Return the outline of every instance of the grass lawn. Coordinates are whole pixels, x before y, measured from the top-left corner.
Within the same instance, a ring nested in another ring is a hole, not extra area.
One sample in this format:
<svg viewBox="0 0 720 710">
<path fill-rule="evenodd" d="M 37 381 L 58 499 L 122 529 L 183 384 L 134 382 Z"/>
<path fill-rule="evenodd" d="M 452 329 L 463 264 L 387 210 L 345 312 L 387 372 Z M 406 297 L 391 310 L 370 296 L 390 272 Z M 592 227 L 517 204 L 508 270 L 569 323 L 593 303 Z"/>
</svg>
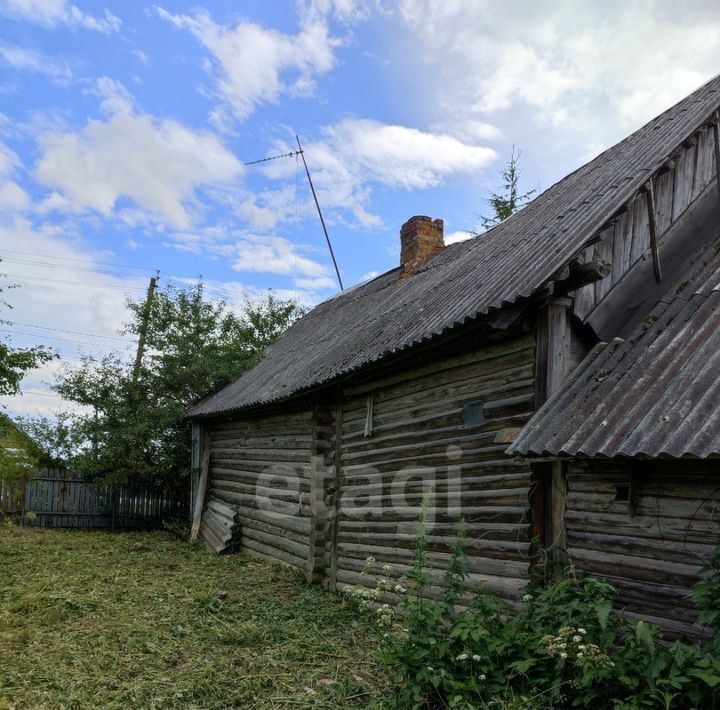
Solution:
<svg viewBox="0 0 720 710">
<path fill-rule="evenodd" d="M 0 708 L 229 708 L 341 708 L 366 707 L 387 692 L 387 678 L 371 657 L 377 639 L 369 624 L 337 597 L 305 583 L 294 571 L 239 555 L 217 557 L 162 533 L 119 533 L 0 527 Z"/>
</svg>

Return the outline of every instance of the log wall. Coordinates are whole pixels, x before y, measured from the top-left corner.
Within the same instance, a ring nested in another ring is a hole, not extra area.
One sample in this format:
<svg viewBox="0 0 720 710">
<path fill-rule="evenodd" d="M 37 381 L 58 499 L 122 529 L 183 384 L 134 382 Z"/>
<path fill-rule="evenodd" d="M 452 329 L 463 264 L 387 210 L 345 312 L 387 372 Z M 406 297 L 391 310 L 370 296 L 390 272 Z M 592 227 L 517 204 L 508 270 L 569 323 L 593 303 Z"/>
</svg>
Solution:
<svg viewBox="0 0 720 710">
<path fill-rule="evenodd" d="M 306 568 L 310 550 L 311 510 L 310 479 L 315 436 L 315 418 L 313 410 L 299 411 L 234 420 L 222 420 L 206 425 L 210 438 L 210 460 L 207 505 L 217 499 L 234 506 L 238 511 L 240 549 L 255 555 L 278 560 L 300 568 Z M 204 516 L 204 525 L 209 516 Z"/>
<path fill-rule="evenodd" d="M 374 557 L 379 565 L 390 563 L 399 576 L 412 559 L 416 538 L 417 522 L 424 496 L 428 496 L 428 533 L 431 565 L 438 576 L 445 570 L 449 551 L 461 519 L 467 523 L 468 566 L 473 587 L 480 582 L 489 590 L 511 598 L 526 584 L 530 561 L 528 508 L 529 464 L 509 458 L 503 454 L 513 430 L 526 422 L 533 412 L 535 344 L 534 332 L 514 335 L 426 365 L 417 365 L 388 378 L 345 390 L 340 415 L 335 420 L 334 446 L 340 440 L 336 529 L 326 545 L 326 567 L 332 571 L 330 583 L 372 585 L 373 578 L 361 574 L 367 558 Z"/>
<path fill-rule="evenodd" d="M 700 567 L 710 559 L 720 539 L 720 461 L 706 462 L 685 461 L 679 462 L 616 462 L 571 463 L 568 468 L 565 522 L 569 560 L 576 568 L 607 579 L 619 590 L 618 605 L 626 608 L 629 616 L 639 616 L 679 634 L 698 634 L 698 628 L 692 628 L 697 612 L 689 597 Z"/>
</svg>

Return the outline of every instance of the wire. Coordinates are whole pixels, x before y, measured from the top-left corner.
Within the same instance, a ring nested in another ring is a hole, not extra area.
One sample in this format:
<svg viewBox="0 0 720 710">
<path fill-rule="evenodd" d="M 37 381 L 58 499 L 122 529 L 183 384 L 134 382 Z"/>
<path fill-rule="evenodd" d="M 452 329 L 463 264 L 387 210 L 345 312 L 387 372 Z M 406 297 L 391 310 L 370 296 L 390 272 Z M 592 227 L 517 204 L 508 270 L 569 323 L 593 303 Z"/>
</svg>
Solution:
<svg viewBox="0 0 720 710">
<path fill-rule="evenodd" d="M 108 284 L 103 284 L 70 280 L 59 279 L 55 279 L 44 277 L 34 277 L 16 274 L 6 274 L 7 277 L 12 279 L 38 281 L 57 283 L 63 284 L 87 286 L 125 291 L 131 290 L 145 292 L 146 288 L 125 286 L 116 286 Z"/>
<path fill-rule="evenodd" d="M 19 393 L 20 395 L 27 394 L 37 396 L 41 396 L 58 398 L 63 399 L 62 396 L 56 393 L 43 392 L 31 390 L 24 390 Z"/>
<path fill-rule="evenodd" d="M 126 268 L 146 272 L 149 270 L 154 270 L 154 268 L 125 264 L 114 262 L 102 261 L 98 261 L 94 259 L 86 259 L 79 257 L 65 257 L 58 255 L 51 255 L 40 253 L 6 248 L 2 247 L 0 251 L 18 254 L 41 257 L 46 259 L 48 258 L 85 263 L 97 264 L 109 266 Z"/>
<path fill-rule="evenodd" d="M 136 341 L 123 338 L 119 336 L 112 336 L 89 333 L 81 331 L 67 330 L 53 327 L 37 325 L 14 321 L 4 321 L 4 323 L 11 325 L 17 325 L 23 327 L 29 327 L 52 331 L 78 335 L 88 336 L 97 338 L 117 340 L 127 343 L 136 343 Z"/>
<path fill-rule="evenodd" d="M 117 348 L 107 345 L 87 342 L 75 340 L 54 336 L 44 336 L 45 339 L 54 340 L 93 347 L 113 350 Z M 0 332 L 5 332 L 14 335 L 33 337 L 37 338 L 39 334 L 35 333 L 29 333 L 0 328 Z M 42 346 L 42 343 L 37 344 Z"/>
<path fill-rule="evenodd" d="M 81 271 L 113 276 L 128 277 L 139 278 L 140 274 L 134 274 L 129 271 L 122 271 L 114 269 L 96 268 L 85 266 L 81 266 L 49 262 L 45 262 L 21 259 L 9 258 L 5 257 L 1 261 L 17 264 L 29 265 L 38 267 L 58 269 L 58 267 L 68 269 L 75 271 Z"/>
</svg>

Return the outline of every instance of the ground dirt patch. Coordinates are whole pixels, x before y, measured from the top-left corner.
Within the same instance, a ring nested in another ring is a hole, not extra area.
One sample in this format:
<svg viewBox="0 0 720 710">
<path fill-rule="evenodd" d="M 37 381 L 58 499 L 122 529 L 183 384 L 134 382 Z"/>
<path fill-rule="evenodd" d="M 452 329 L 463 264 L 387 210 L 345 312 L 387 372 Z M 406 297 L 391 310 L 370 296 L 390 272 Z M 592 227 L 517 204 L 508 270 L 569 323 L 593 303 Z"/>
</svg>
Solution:
<svg viewBox="0 0 720 710">
<path fill-rule="evenodd" d="M 387 681 L 371 656 L 377 639 L 369 624 L 342 600 L 318 588 L 306 585 L 295 571 L 239 555 L 217 557 L 162 533 L 111 533 L 0 527 L 0 708 L 353 708 L 377 703 L 387 690 Z"/>
</svg>

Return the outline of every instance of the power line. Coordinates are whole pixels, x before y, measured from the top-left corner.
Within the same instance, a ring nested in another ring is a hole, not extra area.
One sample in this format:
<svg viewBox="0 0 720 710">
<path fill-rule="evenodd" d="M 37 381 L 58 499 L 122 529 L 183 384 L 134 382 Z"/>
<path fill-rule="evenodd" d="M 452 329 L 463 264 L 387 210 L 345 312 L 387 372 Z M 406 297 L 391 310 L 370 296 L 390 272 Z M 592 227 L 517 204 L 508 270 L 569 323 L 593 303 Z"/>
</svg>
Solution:
<svg viewBox="0 0 720 710">
<path fill-rule="evenodd" d="M 43 392 L 31 390 L 22 390 L 19 394 L 27 394 L 37 396 L 41 396 L 58 398 L 63 399 L 63 397 L 57 393 Z"/>
<path fill-rule="evenodd" d="M 69 330 L 46 326 L 25 323 L 14 321 L 3 321 L 7 324 L 12 325 L 17 325 L 23 327 L 28 327 L 70 334 L 88 336 L 97 338 L 117 340 L 130 344 L 134 344 L 136 341 L 118 336 L 112 336 L 89 333 L 81 331 Z"/>
<path fill-rule="evenodd" d="M 70 285 L 77 285 L 116 290 L 126 291 L 130 290 L 135 291 L 143 291 L 146 290 L 140 287 L 120 286 L 116 286 L 109 284 L 104 284 L 62 279 L 54 279 L 45 277 L 29 276 L 14 274 L 7 274 L 7 277 L 12 279 L 48 282 Z"/>
<path fill-rule="evenodd" d="M 22 259 L 10 258 L 5 257 L 1 260 L 14 264 L 18 264 L 29 265 L 37 267 L 58 269 L 58 267 L 75 271 L 81 271 L 120 277 L 128 277 L 139 278 L 139 274 L 135 274 L 128 271 L 123 271 L 116 269 L 96 268 L 85 266 L 79 266 L 72 264 L 63 264 L 55 262 L 46 262 Z"/>
<path fill-rule="evenodd" d="M 96 343 L 91 343 L 54 336 L 43 336 L 45 339 L 54 340 L 93 347 L 114 350 L 113 346 Z M 35 333 L 29 333 L 0 328 L 0 332 L 10 333 L 8 334 L 37 338 L 39 334 Z M 42 345 L 42 343 L 38 343 L 37 345 Z"/>
<path fill-rule="evenodd" d="M 36 256 L 44 258 L 49 258 L 61 260 L 103 265 L 124 268 L 146 272 L 149 270 L 154 271 L 156 267 L 143 267 L 135 265 L 123 264 L 117 262 L 101 261 L 93 259 L 85 259 L 81 257 L 65 257 L 58 255 L 50 255 L 36 252 L 32 252 L 21 250 L 12 249 L 1 247 L 0 251 L 31 256 Z"/>
</svg>

